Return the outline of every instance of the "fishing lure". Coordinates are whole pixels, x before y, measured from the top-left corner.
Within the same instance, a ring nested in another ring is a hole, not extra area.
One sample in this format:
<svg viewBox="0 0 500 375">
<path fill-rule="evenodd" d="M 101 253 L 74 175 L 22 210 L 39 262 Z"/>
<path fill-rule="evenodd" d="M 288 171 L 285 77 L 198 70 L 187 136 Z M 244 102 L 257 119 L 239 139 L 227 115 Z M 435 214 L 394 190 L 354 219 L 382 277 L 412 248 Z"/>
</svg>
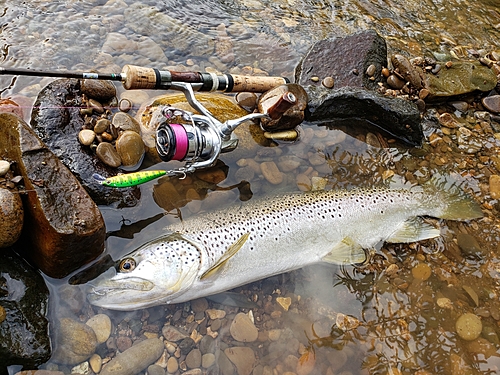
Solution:
<svg viewBox="0 0 500 375">
<path fill-rule="evenodd" d="M 167 170 L 152 170 L 148 171 L 143 171 L 124 174 L 106 178 L 96 173 L 92 177 L 101 184 L 105 186 L 119 188 L 123 188 L 136 186 L 158 178 L 167 174 Z"/>
</svg>

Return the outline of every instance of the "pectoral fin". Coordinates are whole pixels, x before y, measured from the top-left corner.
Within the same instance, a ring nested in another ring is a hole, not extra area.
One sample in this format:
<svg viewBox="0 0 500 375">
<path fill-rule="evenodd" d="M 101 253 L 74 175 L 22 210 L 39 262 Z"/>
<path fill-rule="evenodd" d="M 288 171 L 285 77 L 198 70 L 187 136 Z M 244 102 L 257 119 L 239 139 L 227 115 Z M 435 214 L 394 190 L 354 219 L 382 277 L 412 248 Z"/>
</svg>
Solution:
<svg viewBox="0 0 500 375">
<path fill-rule="evenodd" d="M 342 241 L 335 245 L 331 251 L 321 259 L 325 262 L 336 264 L 352 264 L 363 263 L 366 261 L 367 257 L 366 253 L 362 247 L 358 243 L 347 237 L 342 240 Z"/>
<path fill-rule="evenodd" d="M 440 236 L 440 230 L 429 224 L 425 222 L 422 218 L 418 217 L 414 217 L 405 221 L 402 226 L 393 233 L 385 242 L 392 243 L 407 243 L 420 241 L 426 239 L 434 238 Z"/>
<path fill-rule="evenodd" d="M 232 244 L 215 264 L 202 274 L 200 278 L 202 280 L 214 274 L 222 268 L 226 264 L 229 259 L 237 253 L 248 239 L 250 234 L 249 232 L 242 236 Z"/>
</svg>

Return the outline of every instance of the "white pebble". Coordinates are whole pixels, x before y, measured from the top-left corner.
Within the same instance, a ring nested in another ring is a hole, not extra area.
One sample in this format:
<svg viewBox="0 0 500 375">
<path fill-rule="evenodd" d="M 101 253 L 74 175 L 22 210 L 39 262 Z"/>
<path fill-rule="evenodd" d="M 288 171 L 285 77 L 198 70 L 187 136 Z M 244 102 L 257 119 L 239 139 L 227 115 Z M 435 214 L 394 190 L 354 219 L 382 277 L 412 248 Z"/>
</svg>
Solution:
<svg viewBox="0 0 500 375">
<path fill-rule="evenodd" d="M 4 160 L 0 160 L 0 176 L 4 176 L 9 170 L 10 168 L 10 164 L 9 162 Z"/>
</svg>

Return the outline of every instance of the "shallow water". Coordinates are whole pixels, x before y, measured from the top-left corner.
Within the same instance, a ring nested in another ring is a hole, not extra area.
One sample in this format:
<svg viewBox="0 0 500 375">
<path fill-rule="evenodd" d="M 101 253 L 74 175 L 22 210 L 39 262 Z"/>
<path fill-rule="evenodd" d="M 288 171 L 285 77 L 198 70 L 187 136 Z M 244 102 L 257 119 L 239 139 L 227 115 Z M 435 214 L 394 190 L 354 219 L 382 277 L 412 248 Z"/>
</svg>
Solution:
<svg viewBox="0 0 500 375">
<path fill-rule="evenodd" d="M 488 196 L 488 176 L 499 172 L 492 161 L 476 162 L 482 157 L 498 154 L 500 144 L 490 133 L 478 131 L 476 136 L 484 146 L 479 154 L 463 155 L 452 140 L 437 147 L 426 144 L 422 150 L 407 149 L 397 144 L 384 148 L 365 144 L 366 136 L 304 124 L 301 140 L 295 144 L 281 144 L 272 148 L 260 147 L 252 157 L 259 161 L 276 160 L 288 156 L 299 157 L 300 166 L 276 187 L 257 174 L 249 180 L 254 197 L 278 191 L 297 191 L 297 175 L 307 184 L 311 177 L 325 177 L 328 189 L 383 183 L 392 172 L 420 183 L 436 172 L 451 174 L 488 209 L 486 218 L 469 224 L 440 222 L 443 237 L 413 245 L 385 245 L 368 265 L 360 268 L 314 266 L 237 289 L 260 303 L 271 301 L 271 310 L 255 309 L 256 320 L 261 331 L 281 330 L 281 339 L 253 345 L 261 366 L 268 366 L 277 372 L 298 371 L 290 355 L 297 358 L 307 350 L 314 351 L 316 358 L 313 373 L 382 374 L 414 373 L 419 370 L 429 373 L 499 373 L 499 287 L 497 202 Z M 189 64 L 194 71 L 209 68 L 239 73 L 245 65 L 261 69 L 271 74 L 292 77 L 294 67 L 314 41 L 374 27 L 387 40 L 389 51 L 402 51 L 411 55 L 450 54 L 460 56 L 467 49 L 500 50 L 500 14 L 496 0 L 470 2 L 457 0 L 395 1 L 270 1 L 252 0 L 230 1 L 55 1 L 4 1 L 0 9 L 0 65 L 17 67 L 90 70 L 119 72 L 124 64 L 182 68 Z M 142 200 L 138 206 L 119 210 L 101 206 L 109 235 L 106 251 L 115 259 L 131 251 L 148 239 L 157 236 L 168 223 L 178 220 L 175 209 L 165 216 L 165 204 L 158 204 L 153 198 L 155 191 L 162 192 L 161 181 L 141 186 Z M 40 90 L 50 79 L 23 77 L 0 77 L 0 93 L 5 97 L 21 94 L 34 100 Z M 222 201 L 239 203 L 239 190 L 215 191 L 213 186 L 206 188 L 206 199 L 178 207 L 183 217 L 214 208 Z M 490 330 L 481 339 L 469 343 L 460 339 L 455 332 L 455 320 L 462 312 L 476 312 Z M 160 321 L 187 327 L 191 315 L 189 303 L 160 308 Z M 469 233 L 477 239 L 482 249 L 481 259 L 466 259 L 457 247 L 457 233 Z M 66 280 L 48 280 L 52 290 L 51 311 L 55 320 L 57 311 L 71 310 L 64 301 Z M 220 158 L 228 166 L 227 178 L 218 185 L 225 187 L 239 183 L 237 161 L 230 153 Z M 135 320 L 146 322 L 156 309 L 129 314 L 111 313 L 115 326 Z M 100 311 L 83 304 L 75 315 L 82 320 Z M 290 297 L 292 304 L 287 312 L 276 304 L 277 296 Z M 428 279 L 420 280 L 418 264 L 428 265 L 432 273 Z M 226 306 L 229 316 L 240 310 Z M 173 319 L 177 310 L 182 310 L 181 318 Z M 451 305 L 439 306 L 445 297 Z M 174 186 L 190 182 L 172 181 Z M 115 42 L 121 35 L 127 42 Z M 427 136 L 436 129 L 426 128 Z M 167 163 L 157 168 L 170 168 Z M 105 358 L 106 349 L 99 352 Z"/>
</svg>

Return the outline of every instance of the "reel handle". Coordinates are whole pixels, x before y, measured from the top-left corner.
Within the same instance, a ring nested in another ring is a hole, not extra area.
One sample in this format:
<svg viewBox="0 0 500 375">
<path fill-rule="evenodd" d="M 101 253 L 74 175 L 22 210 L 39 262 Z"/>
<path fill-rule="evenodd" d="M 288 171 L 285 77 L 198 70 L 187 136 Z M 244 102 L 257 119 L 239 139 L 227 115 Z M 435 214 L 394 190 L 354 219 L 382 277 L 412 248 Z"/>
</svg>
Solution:
<svg viewBox="0 0 500 375">
<path fill-rule="evenodd" d="M 125 65 L 121 73 L 123 85 L 125 89 L 169 89 L 173 82 L 182 82 L 198 84 L 198 91 L 216 91 L 216 90 L 228 92 L 251 92 L 262 93 L 288 82 L 287 78 L 281 77 L 256 76 L 230 75 L 232 74 L 217 75 L 213 73 L 187 72 L 179 72 L 167 70 L 161 71 L 157 69 L 132 65 Z"/>
</svg>

